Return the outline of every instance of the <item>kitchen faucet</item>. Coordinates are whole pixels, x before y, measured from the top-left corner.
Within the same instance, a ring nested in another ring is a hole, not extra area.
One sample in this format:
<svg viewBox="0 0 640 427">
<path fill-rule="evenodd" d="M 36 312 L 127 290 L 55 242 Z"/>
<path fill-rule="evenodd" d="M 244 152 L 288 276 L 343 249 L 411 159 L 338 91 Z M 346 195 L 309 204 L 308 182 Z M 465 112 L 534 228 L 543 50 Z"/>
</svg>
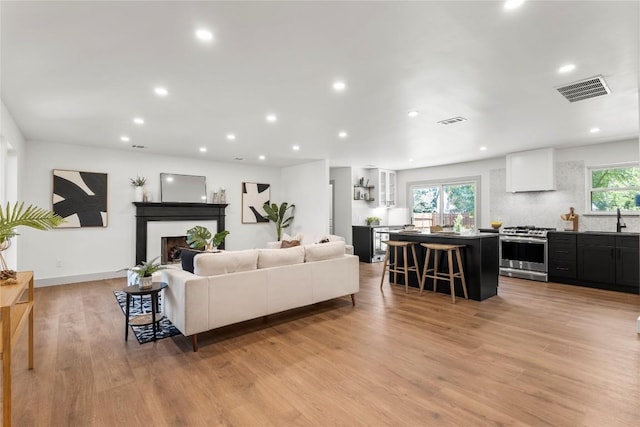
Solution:
<svg viewBox="0 0 640 427">
<path fill-rule="evenodd" d="M 625 223 L 621 223 L 621 215 L 619 207 L 617 210 L 617 225 L 616 223 L 617 228 L 616 230 L 617 232 L 621 232 L 623 228 L 625 228 L 627 227 Z"/>
</svg>

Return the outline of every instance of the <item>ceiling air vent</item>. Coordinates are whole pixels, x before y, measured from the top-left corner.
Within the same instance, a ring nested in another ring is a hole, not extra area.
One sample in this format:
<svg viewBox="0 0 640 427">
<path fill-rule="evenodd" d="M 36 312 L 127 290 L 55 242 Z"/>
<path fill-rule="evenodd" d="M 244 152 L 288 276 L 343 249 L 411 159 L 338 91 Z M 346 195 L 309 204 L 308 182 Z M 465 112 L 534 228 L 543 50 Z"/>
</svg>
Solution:
<svg viewBox="0 0 640 427">
<path fill-rule="evenodd" d="M 134 145 L 131 145 L 132 148 L 141 149 L 145 149 L 146 147 L 147 146 L 132 144 Z"/>
<path fill-rule="evenodd" d="M 574 102 L 608 94 L 611 93 L 603 77 L 600 75 L 555 88 L 569 101 Z"/>
<path fill-rule="evenodd" d="M 457 123 L 462 122 L 467 120 L 468 119 L 459 116 L 457 117 L 455 117 L 439 121 L 437 123 L 445 125 L 448 125 Z"/>
</svg>

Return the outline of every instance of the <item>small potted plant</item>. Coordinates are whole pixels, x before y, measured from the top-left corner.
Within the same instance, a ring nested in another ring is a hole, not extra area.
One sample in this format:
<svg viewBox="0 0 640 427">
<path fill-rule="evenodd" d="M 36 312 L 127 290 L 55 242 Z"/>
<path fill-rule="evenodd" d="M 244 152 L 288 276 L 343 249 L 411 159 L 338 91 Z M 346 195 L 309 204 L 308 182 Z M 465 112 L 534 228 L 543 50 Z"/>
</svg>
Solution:
<svg viewBox="0 0 640 427">
<path fill-rule="evenodd" d="M 210 251 L 217 249 L 218 246 L 222 245 L 226 237 L 230 233 L 226 230 L 219 232 L 212 236 L 211 232 L 205 227 L 199 225 L 187 230 L 187 243 L 191 248 Z"/>
<path fill-rule="evenodd" d="M 381 220 L 382 219 L 376 216 L 371 216 L 366 218 L 366 224 L 369 226 L 375 225 L 379 225 Z"/>
<path fill-rule="evenodd" d="M 144 188 L 143 188 L 146 182 L 146 178 L 144 177 L 137 176 L 135 179 L 133 178 L 130 179 L 131 184 L 134 186 L 135 193 L 134 194 L 134 201 L 138 202 L 142 202 L 144 199 Z"/>
<path fill-rule="evenodd" d="M 139 281 L 139 289 L 148 289 L 152 287 L 152 273 L 168 268 L 160 264 L 160 262 L 156 262 L 159 257 L 157 257 L 149 261 L 144 261 L 130 269 L 138 275 Z"/>
</svg>

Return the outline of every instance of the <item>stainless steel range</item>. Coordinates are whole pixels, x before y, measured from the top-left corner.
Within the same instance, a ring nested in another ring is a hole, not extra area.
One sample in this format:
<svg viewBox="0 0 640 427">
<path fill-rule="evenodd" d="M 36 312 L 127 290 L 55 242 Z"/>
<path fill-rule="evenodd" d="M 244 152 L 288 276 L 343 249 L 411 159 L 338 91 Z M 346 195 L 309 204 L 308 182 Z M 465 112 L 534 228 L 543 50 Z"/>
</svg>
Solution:
<svg viewBox="0 0 640 427">
<path fill-rule="evenodd" d="M 548 258 L 547 232 L 555 230 L 554 228 L 540 228 L 533 226 L 504 227 L 500 233 L 500 246 L 499 250 L 500 262 L 500 275 L 515 277 L 547 282 L 548 278 Z"/>
</svg>

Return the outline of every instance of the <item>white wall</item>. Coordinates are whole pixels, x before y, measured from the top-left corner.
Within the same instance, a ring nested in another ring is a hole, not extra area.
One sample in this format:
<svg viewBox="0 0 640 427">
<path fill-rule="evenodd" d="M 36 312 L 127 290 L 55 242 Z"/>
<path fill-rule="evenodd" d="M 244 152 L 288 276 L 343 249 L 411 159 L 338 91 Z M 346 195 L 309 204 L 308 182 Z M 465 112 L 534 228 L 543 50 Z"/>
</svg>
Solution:
<svg viewBox="0 0 640 427">
<path fill-rule="evenodd" d="M 352 243 L 352 213 L 353 191 L 351 173 L 351 167 L 330 168 L 330 179 L 334 181 L 334 234 L 344 237 L 349 245 Z"/>
<path fill-rule="evenodd" d="M 310 238 L 315 241 L 329 233 L 329 168 L 326 159 L 295 166 L 282 168 L 282 184 L 283 190 L 281 199 L 272 197 L 272 201 L 279 204 L 283 202 L 294 203 L 296 207 L 292 224 L 285 232 L 291 235 L 301 231 L 305 236 L 303 243 L 311 243 L 305 239 Z M 271 224 L 273 228 L 273 240 L 275 240 L 275 227 Z"/>
<path fill-rule="evenodd" d="M 273 240 L 273 224 L 241 224 L 241 182 L 271 183 L 271 198 L 275 200 L 282 197 L 281 170 L 277 168 L 245 166 L 237 164 L 169 157 L 137 152 L 103 149 L 52 143 L 27 141 L 26 157 L 29 165 L 29 172 L 20 199 L 48 208 L 52 208 L 52 169 L 65 169 L 108 173 L 108 228 L 90 228 L 61 229 L 44 232 L 23 228 L 18 267 L 22 270 L 34 270 L 38 286 L 114 276 L 118 270 L 135 264 L 135 207 L 133 203 L 133 189 L 128 180 L 139 175 L 147 178 L 148 188 L 152 193 L 154 201 L 160 201 L 160 185 L 159 174 L 163 172 L 206 176 L 208 194 L 225 187 L 227 193 L 226 228 L 231 233 L 224 242 L 229 250 L 259 247 L 264 247 L 265 242 Z M 58 260 L 62 266 L 56 267 Z"/>
<path fill-rule="evenodd" d="M 8 201 L 12 204 L 18 200 L 18 195 L 24 180 L 24 153 L 25 141 L 11 114 L 3 103 L 1 103 L 0 120 L 0 204 L 4 207 Z M 12 246 L 2 254 L 10 269 L 17 270 L 18 260 L 18 250 L 21 240 L 21 236 L 17 236 L 12 239 Z"/>
</svg>

